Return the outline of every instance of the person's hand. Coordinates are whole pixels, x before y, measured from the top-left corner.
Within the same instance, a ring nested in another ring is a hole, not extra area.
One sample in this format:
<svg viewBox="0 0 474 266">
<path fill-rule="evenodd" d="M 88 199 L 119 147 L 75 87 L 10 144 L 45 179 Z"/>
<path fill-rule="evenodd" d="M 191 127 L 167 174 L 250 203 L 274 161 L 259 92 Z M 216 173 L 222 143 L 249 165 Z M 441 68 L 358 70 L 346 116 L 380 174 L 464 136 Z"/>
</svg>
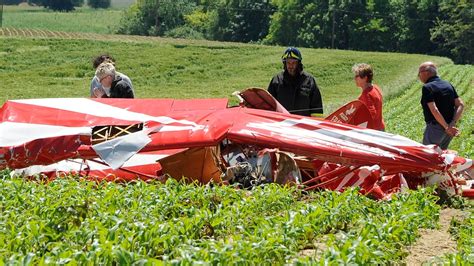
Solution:
<svg viewBox="0 0 474 266">
<path fill-rule="evenodd" d="M 95 98 L 101 98 L 105 95 L 105 91 L 101 88 L 97 88 L 97 87 L 93 89 L 93 93 Z"/>
<path fill-rule="evenodd" d="M 460 133 L 459 129 L 455 127 L 450 125 L 450 127 L 449 125 L 447 129 L 446 127 L 446 133 L 450 136 L 455 137 L 459 135 Z"/>
</svg>

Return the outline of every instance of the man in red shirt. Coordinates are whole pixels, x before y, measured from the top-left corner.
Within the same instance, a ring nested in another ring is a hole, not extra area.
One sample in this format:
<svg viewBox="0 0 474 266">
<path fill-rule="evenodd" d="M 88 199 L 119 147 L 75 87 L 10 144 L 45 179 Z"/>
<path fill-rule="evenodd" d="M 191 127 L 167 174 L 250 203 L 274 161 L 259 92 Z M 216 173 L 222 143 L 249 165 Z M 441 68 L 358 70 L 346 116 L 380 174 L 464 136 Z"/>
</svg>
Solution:
<svg viewBox="0 0 474 266">
<path fill-rule="evenodd" d="M 364 103 L 368 109 L 374 122 L 374 126 L 373 129 L 384 131 L 385 127 L 382 111 L 382 103 L 383 99 L 382 94 L 380 88 L 376 84 L 372 84 L 373 74 L 373 70 L 371 66 L 367 64 L 363 63 L 361 64 L 357 64 L 353 66 L 352 70 L 354 74 L 354 79 L 357 86 L 362 89 L 361 94 L 358 99 Z"/>
</svg>

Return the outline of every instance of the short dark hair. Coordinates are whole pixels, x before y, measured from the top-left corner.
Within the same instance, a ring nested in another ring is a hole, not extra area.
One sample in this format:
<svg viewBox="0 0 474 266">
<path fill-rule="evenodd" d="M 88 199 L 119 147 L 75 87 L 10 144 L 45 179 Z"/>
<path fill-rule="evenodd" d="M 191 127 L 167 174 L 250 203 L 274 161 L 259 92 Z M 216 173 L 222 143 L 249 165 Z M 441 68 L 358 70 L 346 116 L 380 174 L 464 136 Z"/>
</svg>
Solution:
<svg viewBox="0 0 474 266">
<path fill-rule="evenodd" d="M 111 56 L 108 54 L 102 54 L 96 57 L 92 60 L 92 64 L 94 69 L 98 69 L 96 68 L 102 63 L 106 61 L 112 63 L 115 67 L 115 59 Z"/>
</svg>

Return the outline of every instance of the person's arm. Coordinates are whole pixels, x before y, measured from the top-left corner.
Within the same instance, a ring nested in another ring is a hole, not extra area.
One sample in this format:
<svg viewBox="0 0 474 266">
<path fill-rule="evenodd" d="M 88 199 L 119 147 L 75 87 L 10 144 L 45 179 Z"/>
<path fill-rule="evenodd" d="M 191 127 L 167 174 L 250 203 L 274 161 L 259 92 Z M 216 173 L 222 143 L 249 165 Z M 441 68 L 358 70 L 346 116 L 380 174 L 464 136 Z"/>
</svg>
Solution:
<svg viewBox="0 0 474 266">
<path fill-rule="evenodd" d="M 121 92 L 120 94 L 121 94 L 119 98 L 134 98 L 134 93 L 132 88 L 128 83 L 124 82 L 120 82 L 115 86 L 117 86 L 117 90 Z"/>
<path fill-rule="evenodd" d="M 93 96 L 90 97 L 93 98 L 103 98 L 107 96 L 105 92 L 102 88 L 97 88 L 96 86 L 93 90 Z"/>
<path fill-rule="evenodd" d="M 375 121 L 375 120 L 377 116 L 377 111 L 375 105 L 374 99 L 372 99 L 371 95 L 363 91 L 362 91 L 361 95 L 359 98 L 359 100 L 361 100 L 367 108 L 372 119 Z"/>
<path fill-rule="evenodd" d="M 269 84 L 267 91 L 276 99 L 277 97 L 277 91 L 278 85 L 276 81 L 277 77 L 276 76 L 272 78 Z"/>
<path fill-rule="evenodd" d="M 132 87 L 130 85 L 127 89 L 127 98 L 135 98 L 134 96 L 134 92 Z"/>
<path fill-rule="evenodd" d="M 312 91 L 310 102 L 311 113 L 316 113 L 323 114 L 323 106 L 321 94 L 318 86 L 317 85 L 316 81 L 313 79 L 311 91 Z"/>
<path fill-rule="evenodd" d="M 455 113 L 452 121 L 450 124 L 453 126 L 455 126 L 457 122 L 462 116 L 464 108 L 464 104 L 462 100 L 459 97 L 455 99 Z"/>
<path fill-rule="evenodd" d="M 132 90 L 133 93 L 134 89 L 131 79 L 129 78 L 131 77 L 129 77 L 126 75 L 120 72 L 118 72 L 118 74 L 122 79 L 124 81 L 129 84 Z"/>
<path fill-rule="evenodd" d="M 377 116 L 377 112 L 375 106 L 373 105 L 366 105 L 368 109 L 370 115 L 373 120 L 375 120 Z"/>
<path fill-rule="evenodd" d="M 439 111 L 435 103 L 436 102 L 428 102 L 427 104 L 431 112 L 436 120 L 445 130 L 447 134 L 451 136 L 455 136 L 459 134 L 459 130 L 453 126 L 451 126 L 447 123 L 442 115 Z"/>
<path fill-rule="evenodd" d="M 90 88 L 90 97 L 92 98 L 96 98 L 98 97 L 94 94 L 96 94 L 95 92 L 96 88 L 101 88 L 101 86 L 100 82 L 98 82 L 97 78 L 94 76 L 91 81 Z"/>
</svg>

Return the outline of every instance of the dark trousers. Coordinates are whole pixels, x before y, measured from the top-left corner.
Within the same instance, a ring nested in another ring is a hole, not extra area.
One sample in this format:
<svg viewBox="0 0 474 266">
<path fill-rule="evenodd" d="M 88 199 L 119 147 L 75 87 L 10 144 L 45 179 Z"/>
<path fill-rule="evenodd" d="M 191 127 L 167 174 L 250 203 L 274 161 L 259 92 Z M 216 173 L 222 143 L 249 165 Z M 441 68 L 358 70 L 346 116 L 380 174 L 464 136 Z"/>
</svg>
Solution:
<svg viewBox="0 0 474 266">
<path fill-rule="evenodd" d="M 448 146 L 452 139 L 452 137 L 447 134 L 446 134 L 445 130 L 442 126 L 437 123 L 426 123 L 426 127 L 424 132 L 423 143 L 425 145 L 433 144 L 437 144 L 441 149 L 445 150 L 449 147 Z"/>
</svg>

